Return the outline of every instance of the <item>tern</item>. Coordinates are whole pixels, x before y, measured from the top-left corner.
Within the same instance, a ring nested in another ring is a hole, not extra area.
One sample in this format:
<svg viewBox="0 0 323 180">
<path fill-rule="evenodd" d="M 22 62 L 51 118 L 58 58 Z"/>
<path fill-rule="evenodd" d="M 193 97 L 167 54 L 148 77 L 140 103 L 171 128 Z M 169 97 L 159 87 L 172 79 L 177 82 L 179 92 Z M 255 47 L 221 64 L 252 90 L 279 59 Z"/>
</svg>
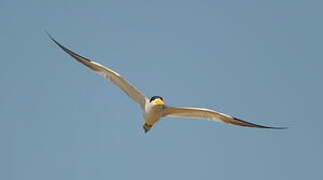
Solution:
<svg viewBox="0 0 323 180">
<path fill-rule="evenodd" d="M 116 72 L 111 69 L 78 54 L 65 47 L 57 41 L 48 33 L 47 33 L 50 39 L 64 51 L 76 60 L 89 68 L 112 82 L 118 87 L 140 106 L 143 111 L 143 117 L 144 121 L 143 128 L 146 134 L 153 126 L 157 122 L 162 118 L 167 116 L 172 117 L 190 118 L 197 119 L 204 119 L 223 123 L 256 128 L 279 129 L 286 129 L 283 127 L 272 127 L 260 125 L 244 121 L 235 117 L 219 112 L 212 110 L 203 108 L 187 107 L 175 107 L 166 105 L 162 97 L 160 96 L 153 96 L 149 98 L 145 96 L 132 85 L 128 82 L 120 75 Z"/>
</svg>

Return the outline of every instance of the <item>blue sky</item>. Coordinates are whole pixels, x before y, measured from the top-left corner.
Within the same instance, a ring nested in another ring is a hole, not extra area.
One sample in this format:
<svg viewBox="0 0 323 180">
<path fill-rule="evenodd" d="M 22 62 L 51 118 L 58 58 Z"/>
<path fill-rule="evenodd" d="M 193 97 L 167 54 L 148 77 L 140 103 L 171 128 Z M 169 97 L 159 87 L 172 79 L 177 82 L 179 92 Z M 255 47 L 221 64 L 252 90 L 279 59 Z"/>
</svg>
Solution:
<svg viewBox="0 0 323 180">
<path fill-rule="evenodd" d="M 188 179 L 261 179 L 265 180 L 280 179 L 322 179 L 323 153 L 322 109 L 323 45 L 322 2 L 313 0 L 261 1 L 249 0 L 211 1 L 173 0 L 155 1 L 131 0 L 85 1 L 63 0 L 49 1 L 33 0 L 29 1 L 1 0 L 0 5 L 1 38 L 0 95 L 0 179 L 16 180 L 25 179 L 35 180 L 46 179 L 76 180 L 121 179 Z M 204 107 L 227 113 L 248 121 L 269 126 L 288 126 L 288 130 L 270 130 L 236 127 L 202 120 L 166 118 L 154 126 L 148 134 L 144 134 L 142 127 L 141 111 L 127 96 L 101 77 L 74 61 L 49 40 L 44 30 L 49 31 L 59 42 L 82 55 L 116 70 L 148 96 L 162 95 L 168 105 Z"/>
</svg>

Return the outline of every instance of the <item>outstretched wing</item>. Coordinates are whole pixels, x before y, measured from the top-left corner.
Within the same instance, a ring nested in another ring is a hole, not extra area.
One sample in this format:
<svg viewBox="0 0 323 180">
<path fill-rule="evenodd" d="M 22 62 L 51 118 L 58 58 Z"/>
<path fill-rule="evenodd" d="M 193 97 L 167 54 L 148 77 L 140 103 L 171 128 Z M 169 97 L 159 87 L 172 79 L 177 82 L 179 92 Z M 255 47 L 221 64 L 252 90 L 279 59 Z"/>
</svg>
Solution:
<svg viewBox="0 0 323 180">
<path fill-rule="evenodd" d="M 199 119 L 203 119 L 220 122 L 223 123 L 236 125 L 249 127 L 260 128 L 283 129 L 286 129 L 282 127 L 271 127 L 259 125 L 241 120 L 237 118 L 222 113 L 207 109 L 200 108 L 184 107 L 172 107 L 168 106 L 164 108 L 163 116 L 178 117 L 190 118 Z"/>
<path fill-rule="evenodd" d="M 102 65 L 91 60 L 81 56 L 68 49 L 59 43 L 49 34 L 48 35 L 52 41 L 56 44 L 64 51 L 78 61 L 104 77 L 111 81 L 117 86 L 131 98 L 143 108 L 144 108 L 145 104 L 145 96 L 144 96 L 134 87 L 124 79 L 116 72 Z"/>
</svg>

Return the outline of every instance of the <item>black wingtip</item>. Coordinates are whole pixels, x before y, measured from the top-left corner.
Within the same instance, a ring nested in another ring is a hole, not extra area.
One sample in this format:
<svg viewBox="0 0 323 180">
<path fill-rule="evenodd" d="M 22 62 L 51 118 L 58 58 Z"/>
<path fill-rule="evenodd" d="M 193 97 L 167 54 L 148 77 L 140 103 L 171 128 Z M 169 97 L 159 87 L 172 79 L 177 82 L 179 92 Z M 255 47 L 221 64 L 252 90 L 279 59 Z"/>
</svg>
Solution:
<svg viewBox="0 0 323 180">
<path fill-rule="evenodd" d="M 78 61 L 88 66 L 88 65 L 83 62 L 84 61 L 86 61 L 90 62 L 92 61 L 72 51 L 61 44 L 53 38 L 49 32 L 45 30 L 45 32 L 52 41 L 64 51 L 68 54 L 74 58 Z M 82 60 L 79 59 L 82 58 Z"/>
<path fill-rule="evenodd" d="M 44 31 L 50 39 L 56 43 L 57 42 L 51 35 L 47 30 L 44 30 Z"/>
<path fill-rule="evenodd" d="M 66 48 L 56 41 L 52 36 L 47 30 L 44 30 L 45 32 L 52 41 L 61 48 L 65 51 Z"/>
<path fill-rule="evenodd" d="M 288 127 L 267 127 L 265 128 L 272 129 L 288 129 Z"/>
<path fill-rule="evenodd" d="M 233 117 L 233 119 L 247 124 L 251 126 L 247 126 L 250 127 L 258 128 L 271 129 L 288 129 L 288 127 L 274 127 L 259 125 L 245 121 L 235 117 Z"/>
</svg>

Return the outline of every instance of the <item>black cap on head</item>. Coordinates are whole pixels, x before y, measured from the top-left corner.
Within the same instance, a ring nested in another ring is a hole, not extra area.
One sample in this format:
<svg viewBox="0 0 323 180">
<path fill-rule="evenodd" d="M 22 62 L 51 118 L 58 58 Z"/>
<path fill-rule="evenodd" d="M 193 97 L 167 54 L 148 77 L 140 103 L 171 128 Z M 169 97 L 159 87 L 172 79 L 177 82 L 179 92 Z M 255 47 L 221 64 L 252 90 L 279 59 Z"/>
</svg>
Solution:
<svg viewBox="0 0 323 180">
<path fill-rule="evenodd" d="M 151 102 L 156 99 L 160 99 L 163 100 L 163 98 L 159 96 L 154 96 L 150 98 L 150 102 Z"/>
</svg>

